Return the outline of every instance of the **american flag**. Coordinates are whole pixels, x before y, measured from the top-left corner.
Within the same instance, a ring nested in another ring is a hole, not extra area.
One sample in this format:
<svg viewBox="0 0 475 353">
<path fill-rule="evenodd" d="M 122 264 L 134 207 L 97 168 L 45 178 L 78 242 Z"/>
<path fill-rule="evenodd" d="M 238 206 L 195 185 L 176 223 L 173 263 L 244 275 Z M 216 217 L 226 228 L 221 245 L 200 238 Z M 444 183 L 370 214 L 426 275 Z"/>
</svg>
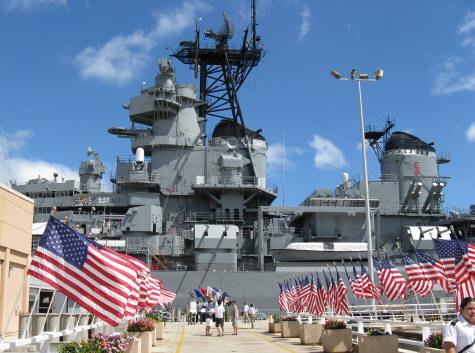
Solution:
<svg viewBox="0 0 475 353">
<path fill-rule="evenodd" d="M 317 297 L 317 288 L 314 281 L 313 274 L 310 281 L 310 290 L 307 303 L 307 311 L 312 314 L 317 315 L 317 301 L 316 303 Z"/>
<path fill-rule="evenodd" d="M 412 293 L 419 295 L 423 297 L 429 295 L 433 288 L 433 283 L 431 280 L 427 279 L 421 266 L 413 261 L 412 259 L 407 256 L 399 249 L 405 268 L 406 272 L 408 276 L 408 285 Z"/>
<path fill-rule="evenodd" d="M 465 282 L 458 285 L 457 286 L 456 307 L 457 312 L 459 309 L 460 304 L 463 299 L 467 297 L 471 297 L 474 298 L 475 296 L 475 286 L 473 281 L 471 280 Z"/>
<path fill-rule="evenodd" d="M 381 289 L 372 282 L 361 260 L 360 259 L 361 269 L 361 275 L 360 279 L 361 281 L 361 285 L 365 298 L 372 298 L 376 300 L 381 304 L 382 302 L 380 293 Z"/>
<path fill-rule="evenodd" d="M 285 293 L 285 288 L 284 290 L 285 285 L 280 283 L 278 283 L 280 289 L 279 300 L 279 307 L 281 312 L 285 312 L 289 311 L 287 297 Z"/>
<path fill-rule="evenodd" d="M 348 290 L 344 282 L 341 278 L 338 272 L 339 271 L 336 271 L 337 277 L 337 286 L 335 292 L 335 297 L 336 305 L 335 312 L 340 315 L 344 315 L 348 313 L 349 311 L 349 306 L 347 298 L 347 294 Z"/>
<path fill-rule="evenodd" d="M 377 270 L 378 276 L 380 280 L 383 292 L 389 300 L 395 300 L 399 298 L 403 299 L 406 297 L 405 290 L 407 286 L 407 282 L 406 281 L 395 267 L 391 263 L 385 254 L 385 259 L 382 265 L 373 257 L 373 261 L 375 266 Z"/>
<path fill-rule="evenodd" d="M 445 269 L 441 262 L 437 261 L 428 255 L 418 250 L 414 247 L 415 254 L 420 266 L 423 271 L 426 278 L 438 284 L 450 294 L 455 294 L 455 287 L 453 286 L 451 281 L 446 274 Z"/>
<path fill-rule="evenodd" d="M 451 286 L 455 288 L 455 256 L 457 245 L 456 241 L 439 239 L 434 239 L 433 241 L 437 252 L 440 259 L 441 264 L 446 276 L 449 278 Z"/>
<path fill-rule="evenodd" d="M 333 283 L 334 282 L 330 282 L 327 277 L 324 270 L 322 269 L 326 284 L 327 289 L 326 292 L 327 303 L 331 311 L 332 310 L 333 310 L 335 306 L 335 289 Z"/>
<path fill-rule="evenodd" d="M 124 265 L 122 261 L 116 259 L 103 249 L 101 245 L 79 234 L 55 218 L 51 216 L 44 232 L 29 269 L 28 274 L 37 278 L 47 283 L 99 318 L 114 326 L 118 324 L 124 316 L 127 303 L 130 296 L 138 286 L 137 275 L 136 271 Z"/>
<path fill-rule="evenodd" d="M 311 286 L 308 277 L 306 277 L 301 283 L 301 289 L 299 295 L 298 311 L 303 311 L 304 309 L 307 304 L 309 298 Z"/>
<path fill-rule="evenodd" d="M 287 302 L 290 303 L 293 299 L 293 297 L 289 282 L 287 280 L 285 283 L 285 293 L 287 298 Z M 292 309 L 289 304 L 289 310 L 293 310 Z"/>
<path fill-rule="evenodd" d="M 360 283 L 358 283 L 356 279 L 350 276 L 348 272 L 347 271 L 346 267 L 343 262 L 344 269 L 347 276 L 347 278 L 353 293 L 356 297 L 363 297 L 363 292 Z M 356 272 L 356 271 L 353 266 L 354 271 Z"/>
<path fill-rule="evenodd" d="M 456 283 L 458 284 L 464 282 L 468 280 L 475 279 L 475 257 L 471 249 L 473 246 L 463 241 L 456 241 L 457 243 L 456 257 L 455 262 L 456 262 L 455 273 Z"/>
<path fill-rule="evenodd" d="M 327 301 L 327 294 L 321 283 L 318 273 L 316 273 L 316 279 L 317 277 L 316 284 L 317 294 L 316 303 L 317 311 L 317 315 L 320 316 L 324 313 L 326 307 Z"/>
<path fill-rule="evenodd" d="M 167 289 L 162 287 L 161 290 L 161 291 L 158 304 L 162 306 L 163 307 L 164 305 L 172 303 L 175 299 L 177 294 Z"/>
</svg>

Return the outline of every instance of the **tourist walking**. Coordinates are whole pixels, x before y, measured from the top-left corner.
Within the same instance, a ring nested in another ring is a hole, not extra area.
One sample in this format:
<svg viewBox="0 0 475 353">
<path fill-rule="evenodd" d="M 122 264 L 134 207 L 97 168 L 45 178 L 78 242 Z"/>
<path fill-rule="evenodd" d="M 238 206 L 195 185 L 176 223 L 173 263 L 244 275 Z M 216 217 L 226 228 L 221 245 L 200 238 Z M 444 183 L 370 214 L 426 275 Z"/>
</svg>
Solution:
<svg viewBox="0 0 475 353">
<path fill-rule="evenodd" d="M 457 319 L 453 320 L 445 327 L 444 332 L 443 346 L 446 353 L 475 353 L 475 298 L 467 297 L 462 300 L 460 307 L 460 313 Z"/>
<path fill-rule="evenodd" d="M 217 301 L 217 305 L 215 309 L 215 320 L 218 333 L 218 336 L 223 336 L 224 334 L 224 317 L 225 309 L 222 303 L 222 302 L 221 298 Z"/>
<path fill-rule="evenodd" d="M 251 303 L 249 309 L 249 316 L 251 324 L 251 328 L 253 329 L 254 327 L 254 323 L 256 315 L 256 310 L 254 306 L 255 305 Z"/>
<path fill-rule="evenodd" d="M 231 306 L 231 315 L 232 325 L 234 332 L 233 334 L 236 335 L 238 334 L 238 318 L 239 314 L 238 307 L 235 300 L 233 300 Z"/>
<path fill-rule="evenodd" d="M 243 307 L 243 322 L 244 324 L 248 322 L 249 320 L 249 307 L 246 302 L 244 302 Z"/>
<path fill-rule="evenodd" d="M 206 328 L 205 332 L 206 336 L 211 336 L 211 332 L 210 331 L 213 321 L 214 310 L 213 303 L 210 299 L 206 307 L 206 314 L 205 312 L 206 318 Z"/>
</svg>

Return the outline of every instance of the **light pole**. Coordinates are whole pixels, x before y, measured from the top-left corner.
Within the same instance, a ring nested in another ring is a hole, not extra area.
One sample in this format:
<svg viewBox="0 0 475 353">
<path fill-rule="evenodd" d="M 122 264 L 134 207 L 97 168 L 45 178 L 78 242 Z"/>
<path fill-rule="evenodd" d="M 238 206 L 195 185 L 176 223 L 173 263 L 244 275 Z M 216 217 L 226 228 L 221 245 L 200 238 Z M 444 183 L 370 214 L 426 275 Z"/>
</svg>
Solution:
<svg viewBox="0 0 475 353">
<path fill-rule="evenodd" d="M 342 75 L 335 71 L 331 71 L 330 74 L 338 80 L 351 80 L 357 82 L 359 100 L 360 116 L 361 139 L 362 149 L 362 154 L 364 178 L 364 192 L 365 200 L 366 222 L 366 235 L 368 246 L 368 267 L 370 278 L 374 284 L 374 275 L 372 257 L 372 235 L 371 222 L 369 198 L 368 177 L 367 168 L 364 125 L 362 101 L 361 86 L 361 81 L 377 81 L 383 77 L 384 73 L 383 69 L 378 69 L 375 73 L 374 78 L 370 79 L 368 74 L 360 74 L 358 77 L 358 71 L 354 69 L 350 73 L 350 78 L 343 78 Z"/>
</svg>

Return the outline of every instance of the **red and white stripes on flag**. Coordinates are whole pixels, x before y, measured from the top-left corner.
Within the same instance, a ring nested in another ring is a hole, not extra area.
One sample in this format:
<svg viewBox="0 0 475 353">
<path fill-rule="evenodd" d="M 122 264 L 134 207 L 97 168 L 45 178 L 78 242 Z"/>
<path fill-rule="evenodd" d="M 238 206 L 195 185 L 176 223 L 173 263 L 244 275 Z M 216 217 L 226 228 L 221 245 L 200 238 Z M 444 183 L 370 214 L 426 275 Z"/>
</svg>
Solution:
<svg viewBox="0 0 475 353">
<path fill-rule="evenodd" d="M 375 266 L 377 270 L 378 276 L 380 280 L 383 292 L 389 300 L 404 299 L 406 298 L 405 290 L 407 286 L 407 283 L 398 270 L 392 266 L 386 254 L 384 264 L 380 265 L 373 256 L 373 261 Z"/>
<path fill-rule="evenodd" d="M 285 290 L 284 288 L 285 284 L 278 283 L 280 290 L 279 299 L 278 297 L 280 311 L 282 312 L 286 312 L 289 311 L 288 303 L 286 293 L 285 295 Z"/>
<path fill-rule="evenodd" d="M 442 264 L 423 252 L 421 252 L 414 247 L 414 251 L 417 259 L 426 278 L 432 281 L 440 286 L 450 294 L 454 294 L 456 289 L 453 287 L 451 279 L 448 277 Z"/>
<path fill-rule="evenodd" d="M 124 316 L 127 303 L 129 298 L 138 285 L 136 271 L 124 265 L 122 261 L 118 261 L 106 251 L 104 251 L 102 246 L 82 236 L 53 217 L 50 217 L 47 226 L 36 251 L 29 269 L 28 274 L 37 278 L 47 283 L 101 319 L 114 326 L 120 322 Z"/>
<path fill-rule="evenodd" d="M 362 262 L 360 260 L 361 268 L 361 275 L 360 279 L 364 297 L 367 298 L 372 298 L 376 300 L 381 304 L 382 303 L 381 298 L 381 294 L 380 296 L 381 289 L 372 282 Z"/>
<path fill-rule="evenodd" d="M 337 283 L 335 291 L 335 312 L 339 315 L 344 315 L 348 313 L 349 311 L 349 306 L 347 298 L 347 294 L 348 290 L 346 286 L 340 276 L 338 272 L 337 273 Z"/>
<path fill-rule="evenodd" d="M 423 297 L 429 295 L 433 288 L 433 282 L 426 277 L 424 272 L 421 266 L 413 261 L 412 259 L 407 256 L 399 249 L 401 257 L 403 261 L 408 278 L 408 286 L 413 295 L 419 295 Z"/>
</svg>

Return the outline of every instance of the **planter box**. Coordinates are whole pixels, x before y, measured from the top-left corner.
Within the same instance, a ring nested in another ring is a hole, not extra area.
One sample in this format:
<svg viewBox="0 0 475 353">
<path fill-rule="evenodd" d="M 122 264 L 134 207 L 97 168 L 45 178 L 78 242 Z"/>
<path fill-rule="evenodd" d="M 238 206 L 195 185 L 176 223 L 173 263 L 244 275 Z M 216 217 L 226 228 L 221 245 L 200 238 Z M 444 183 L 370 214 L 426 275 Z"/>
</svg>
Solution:
<svg viewBox="0 0 475 353">
<path fill-rule="evenodd" d="M 152 331 L 148 331 L 144 332 L 128 332 L 129 335 L 132 335 L 138 338 L 141 342 L 141 353 L 151 353 L 152 345 Z"/>
<path fill-rule="evenodd" d="M 282 321 L 281 324 L 281 337 L 284 338 L 298 338 L 300 337 L 299 322 L 297 321 Z"/>
<path fill-rule="evenodd" d="M 434 348 L 426 347 L 421 347 L 420 349 L 420 353 L 445 353 L 445 350 L 443 349 Z"/>
<path fill-rule="evenodd" d="M 347 328 L 348 329 L 333 329 L 329 330 L 325 329 L 323 331 L 323 347 L 325 353 L 337 353 L 352 352 L 352 333 L 351 329 Z M 374 350 L 373 353 L 377 353 Z"/>
<path fill-rule="evenodd" d="M 154 323 L 155 327 L 156 340 L 163 340 L 164 334 L 164 323 L 162 322 L 156 322 Z"/>
<path fill-rule="evenodd" d="M 376 353 L 374 352 L 383 353 L 398 353 L 398 335 L 384 335 L 376 336 L 358 335 L 358 349 L 359 353 Z"/>
<path fill-rule="evenodd" d="M 129 344 L 127 348 L 124 353 L 141 353 L 141 340 L 137 339 L 138 340 L 130 341 L 129 340 Z"/>
<path fill-rule="evenodd" d="M 314 345 L 320 343 L 321 343 L 322 334 L 323 332 L 323 328 L 321 324 L 317 323 L 313 324 L 304 324 L 300 325 L 300 340 L 301 344 L 306 345 Z"/>
<path fill-rule="evenodd" d="M 281 322 L 277 322 L 279 323 L 269 323 L 269 333 L 281 333 Z"/>
</svg>

